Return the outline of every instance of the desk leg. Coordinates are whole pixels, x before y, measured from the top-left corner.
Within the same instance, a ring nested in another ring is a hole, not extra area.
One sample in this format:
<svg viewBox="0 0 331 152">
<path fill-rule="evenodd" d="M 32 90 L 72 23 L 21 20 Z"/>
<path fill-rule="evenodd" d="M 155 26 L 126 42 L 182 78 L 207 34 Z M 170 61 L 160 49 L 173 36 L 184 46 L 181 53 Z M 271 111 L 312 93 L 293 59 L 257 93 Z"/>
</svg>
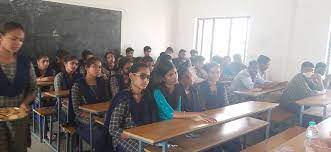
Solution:
<svg viewBox="0 0 331 152">
<path fill-rule="evenodd" d="M 299 126 L 302 126 L 303 120 L 304 106 L 305 105 L 301 105 L 300 111 L 299 122 Z"/>
<path fill-rule="evenodd" d="M 58 130 L 57 137 L 57 151 L 60 151 L 60 129 L 61 131 L 60 126 L 60 119 L 61 105 L 62 101 L 61 103 L 61 98 L 59 97 L 57 97 L 57 111 L 58 125 L 57 132 Z"/>
<path fill-rule="evenodd" d="M 93 148 L 93 123 L 92 125 L 93 122 L 92 117 L 92 113 L 89 113 L 89 119 L 90 123 L 89 121 L 90 133 L 90 144 L 92 151 L 94 151 Z"/>
<path fill-rule="evenodd" d="M 168 152 L 168 142 L 165 142 L 161 143 L 162 148 L 162 152 Z"/>
<path fill-rule="evenodd" d="M 268 111 L 267 120 L 268 124 L 266 128 L 266 139 L 269 138 L 270 131 L 271 123 L 272 109 L 269 109 Z"/>
<path fill-rule="evenodd" d="M 323 109 L 323 120 L 327 118 L 327 106 L 324 106 Z"/>
<path fill-rule="evenodd" d="M 143 142 L 139 140 L 139 152 L 144 152 L 144 146 Z"/>
</svg>

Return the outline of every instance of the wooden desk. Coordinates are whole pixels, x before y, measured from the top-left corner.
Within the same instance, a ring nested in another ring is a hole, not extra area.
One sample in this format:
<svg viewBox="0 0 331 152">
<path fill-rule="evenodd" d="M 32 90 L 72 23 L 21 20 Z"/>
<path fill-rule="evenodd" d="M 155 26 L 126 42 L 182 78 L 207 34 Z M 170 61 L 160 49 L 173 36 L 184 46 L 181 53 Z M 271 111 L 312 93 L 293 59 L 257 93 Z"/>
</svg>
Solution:
<svg viewBox="0 0 331 152">
<path fill-rule="evenodd" d="M 108 108 L 109 110 L 110 102 L 108 101 L 105 102 L 93 104 L 91 104 L 79 106 L 79 110 L 80 109 L 84 111 L 89 113 L 89 119 L 90 135 L 90 145 L 92 148 L 93 150 L 93 123 L 94 119 L 93 115 L 97 114 L 101 114 L 107 112 Z"/>
<path fill-rule="evenodd" d="M 49 86 L 53 85 L 55 83 L 52 81 L 37 81 L 37 83 L 36 83 L 38 87 Z"/>
<path fill-rule="evenodd" d="M 234 91 L 234 93 L 239 94 L 237 95 L 252 97 L 256 98 L 261 97 L 267 94 L 278 91 L 284 90 L 287 87 L 284 85 L 280 85 L 282 86 L 278 86 L 270 89 L 264 89 L 261 91 L 252 91 L 246 90 L 238 91 Z"/>
<path fill-rule="evenodd" d="M 132 138 L 139 140 L 140 150 L 141 152 L 143 149 L 143 142 L 149 144 L 153 145 L 157 144 L 161 144 L 163 148 L 163 151 L 167 151 L 167 143 L 170 139 L 193 132 L 199 130 L 218 125 L 222 124 L 257 113 L 268 111 L 268 115 L 267 120 L 269 124 L 267 125 L 266 130 L 266 136 L 268 139 L 270 129 L 271 113 L 272 109 L 278 106 L 280 104 L 274 103 L 261 102 L 251 101 L 242 103 L 236 104 L 217 109 L 206 111 L 205 113 L 211 117 L 216 119 L 218 123 L 208 123 L 198 122 L 188 119 L 187 120 L 183 119 L 176 119 L 150 124 L 129 129 L 123 131 L 127 134 Z"/>
<path fill-rule="evenodd" d="M 297 104 L 301 107 L 300 110 L 299 122 L 302 127 L 302 121 L 305 108 L 305 106 L 314 107 L 323 107 L 323 117 L 321 118 L 325 119 L 327 116 L 327 105 L 331 104 L 331 91 L 328 91 L 326 94 L 322 95 L 314 96 L 306 98 L 296 101 Z"/>
<path fill-rule="evenodd" d="M 7 107 L 5 108 L 0 108 L 0 122 L 6 122 L 13 121 L 27 117 L 28 115 L 24 110 L 17 107 Z"/>
<path fill-rule="evenodd" d="M 272 151 L 276 151 L 282 148 L 283 147 L 287 147 L 295 151 L 296 152 L 304 152 L 305 150 L 304 144 L 305 136 L 306 133 L 304 132 L 299 135 L 291 139 L 285 143 L 279 146 Z M 322 138 L 326 138 L 330 139 L 331 137 L 331 118 L 327 118 L 329 119 L 326 119 L 317 125 L 317 126 L 319 129 L 319 134 L 321 137 Z"/>
<path fill-rule="evenodd" d="M 71 91 L 67 90 L 60 90 L 62 91 L 57 91 L 45 92 L 45 96 L 47 96 L 52 97 L 57 99 L 57 119 L 60 120 L 61 111 L 61 107 L 63 98 L 69 97 L 69 92 Z M 59 151 L 60 147 L 60 135 L 61 125 L 58 125 L 57 131 L 58 129 L 57 140 L 57 151 Z"/>
</svg>

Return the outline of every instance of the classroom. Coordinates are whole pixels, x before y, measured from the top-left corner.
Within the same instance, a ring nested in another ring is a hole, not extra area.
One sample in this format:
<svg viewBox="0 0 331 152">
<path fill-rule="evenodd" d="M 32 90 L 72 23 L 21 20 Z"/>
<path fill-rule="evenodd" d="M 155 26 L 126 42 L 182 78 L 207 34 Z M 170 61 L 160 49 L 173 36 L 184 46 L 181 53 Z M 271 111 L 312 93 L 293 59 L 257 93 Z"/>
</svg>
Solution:
<svg viewBox="0 0 331 152">
<path fill-rule="evenodd" d="M 331 152 L 331 1 L 327 0 L 96 0 L 0 0 L 0 152 Z"/>
</svg>

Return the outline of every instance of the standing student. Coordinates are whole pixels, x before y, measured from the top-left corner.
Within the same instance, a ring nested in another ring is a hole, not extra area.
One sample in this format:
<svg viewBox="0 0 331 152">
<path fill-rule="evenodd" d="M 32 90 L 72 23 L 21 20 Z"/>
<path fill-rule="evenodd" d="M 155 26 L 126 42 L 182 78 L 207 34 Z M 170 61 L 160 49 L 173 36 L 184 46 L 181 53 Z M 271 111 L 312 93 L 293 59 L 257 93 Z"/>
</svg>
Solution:
<svg viewBox="0 0 331 152">
<path fill-rule="evenodd" d="M 198 84 L 197 87 L 199 98 L 203 106 L 203 110 L 207 110 L 219 108 L 223 107 L 226 105 L 225 100 L 225 92 L 224 85 L 219 82 L 220 74 L 221 73 L 220 66 L 215 63 L 207 63 L 204 68 L 206 71 L 208 76 L 206 80 Z"/>
<path fill-rule="evenodd" d="M 156 68 L 156 73 L 158 74 L 161 79 L 161 83 L 157 85 L 152 85 L 156 87 L 153 89 L 153 93 L 154 99 L 156 103 L 160 120 L 179 119 L 190 119 L 197 118 L 207 122 L 213 122 L 217 121 L 213 119 L 208 117 L 201 113 L 197 112 L 185 112 L 181 106 L 187 102 L 187 96 L 186 98 L 185 90 L 178 83 L 178 76 L 177 71 L 175 67 L 172 63 L 168 61 L 163 61 L 165 62 L 160 63 L 157 69 Z"/>
<path fill-rule="evenodd" d="M 143 48 L 144 52 L 144 57 L 151 57 L 151 53 L 152 49 L 150 46 L 146 46 Z"/>
<path fill-rule="evenodd" d="M 122 57 L 119 63 L 119 73 L 111 77 L 110 78 L 110 83 L 111 97 L 115 97 L 115 95 L 120 91 L 129 88 L 130 84 L 129 74 L 129 70 L 133 64 L 133 63 L 132 59 L 124 57 L 123 59 Z"/>
<path fill-rule="evenodd" d="M 148 124 L 157 121 L 157 116 L 156 109 L 154 103 L 150 100 L 150 93 L 145 90 L 149 83 L 150 77 L 150 71 L 148 67 L 144 64 L 140 63 L 136 63 L 130 68 L 129 75 L 131 81 L 130 88 L 122 91 L 117 94 L 113 100 L 111 106 L 108 111 L 106 118 L 105 125 L 109 132 L 112 137 L 112 141 L 114 149 L 118 152 L 138 152 L 138 147 L 139 145 L 137 140 L 129 138 L 123 131 L 123 130 L 139 126 Z"/>
<path fill-rule="evenodd" d="M 28 58 L 21 55 L 19 55 L 19 50 L 23 44 L 25 36 L 25 31 L 22 25 L 18 23 L 14 22 L 8 22 L 3 24 L 0 30 L 0 108 L 9 107 L 18 107 L 22 109 L 28 113 L 30 110 L 30 104 L 35 97 L 36 87 L 36 78 L 34 68 L 32 64 Z M 8 122 L 0 122 L 0 152 L 26 152 L 29 145 L 28 140 L 31 136 L 28 136 L 28 117 L 20 120 Z"/>
<path fill-rule="evenodd" d="M 85 112 L 79 109 L 79 106 L 88 104 L 92 104 L 104 102 L 109 102 L 109 91 L 106 85 L 105 81 L 102 77 L 98 77 L 100 74 L 102 65 L 100 60 L 96 57 L 92 57 L 87 60 L 85 66 L 86 73 L 85 77 L 82 78 L 76 82 L 73 86 L 71 90 L 73 109 L 76 116 L 75 118 L 77 126 L 77 131 L 78 135 L 88 142 L 90 141 L 88 114 Z M 104 151 L 104 147 L 108 145 L 106 138 L 105 130 L 100 126 L 94 125 L 93 132 L 93 146 L 97 152 L 101 152 Z"/>
</svg>

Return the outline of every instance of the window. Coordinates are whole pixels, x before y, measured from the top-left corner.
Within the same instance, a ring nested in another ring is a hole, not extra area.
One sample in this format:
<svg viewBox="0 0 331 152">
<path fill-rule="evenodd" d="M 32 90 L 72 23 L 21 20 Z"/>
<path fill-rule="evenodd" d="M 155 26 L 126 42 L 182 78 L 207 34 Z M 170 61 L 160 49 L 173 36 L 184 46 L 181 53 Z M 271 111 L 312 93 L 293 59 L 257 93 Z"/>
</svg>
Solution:
<svg viewBox="0 0 331 152">
<path fill-rule="evenodd" d="M 195 49 L 200 51 L 200 54 L 206 58 L 206 61 L 210 61 L 211 57 L 216 55 L 225 56 L 232 56 L 235 54 L 241 54 L 245 61 L 247 45 L 248 27 L 249 21 L 249 17 L 234 17 L 222 18 L 219 17 L 215 18 L 198 18 L 196 24 L 196 29 L 194 47 Z"/>
<path fill-rule="evenodd" d="M 326 53 L 326 63 L 328 67 L 326 73 L 329 74 L 327 73 L 331 72 L 331 65 L 330 67 L 331 59 L 331 16 L 330 18 L 329 29 L 329 33 L 327 34 L 329 34 L 327 46 L 328 46 Z"/>
</svg>

